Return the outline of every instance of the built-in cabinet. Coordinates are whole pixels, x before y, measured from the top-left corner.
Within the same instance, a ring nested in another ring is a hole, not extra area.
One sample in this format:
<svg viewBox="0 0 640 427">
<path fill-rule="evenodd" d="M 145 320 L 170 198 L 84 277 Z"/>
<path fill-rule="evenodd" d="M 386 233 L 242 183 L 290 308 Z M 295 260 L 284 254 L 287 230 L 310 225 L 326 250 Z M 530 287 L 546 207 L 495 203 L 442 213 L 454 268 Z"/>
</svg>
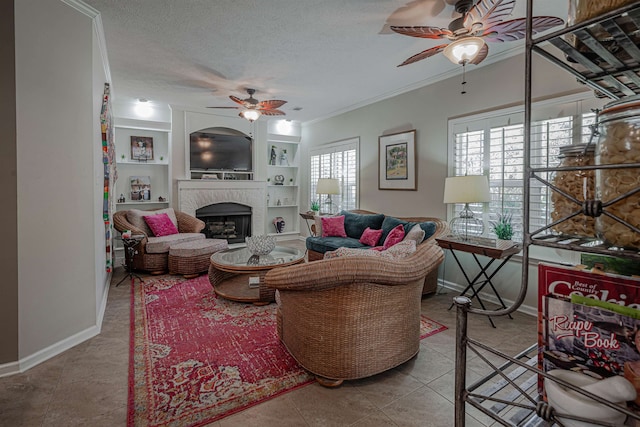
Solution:
<svg viewBox="0 0 640 427">
<path fill-rule="evenodd" d="M 116 210 L 137 209 L 142 209 L 146 210 L 167 207 L 171 202 L 169 132 L 116 126 L 115 131 L 116 161 L 118 178 L 115 185 Z M 152 143 L 151 152 L 146 160 L 135 160 L 136 154 L 132 155 L 132 137 L 143 137 L 144 141 Z M 145 187 L 142 199 L 135 186 L 132 191 L 132 181 L 142 183 L 149 182 L 148 194 Z"/>
<path fill-rule="evenodd" d="M 277 218 L 283 218 L 285 225 L 283 235 L 299 233 L 300 216 L 299 195 L 299 168 L 300 164 L 299 153 L 299 138 L 280 136 L 276 137 L 272 135 L 267 141 L 267 151 L 264 156 L 267 166 L 266 181 L 267 179 L 266 192 L 267 219 L 266 229 L 269 234 L 277 234 L 274 222 Z"/>
</svg>

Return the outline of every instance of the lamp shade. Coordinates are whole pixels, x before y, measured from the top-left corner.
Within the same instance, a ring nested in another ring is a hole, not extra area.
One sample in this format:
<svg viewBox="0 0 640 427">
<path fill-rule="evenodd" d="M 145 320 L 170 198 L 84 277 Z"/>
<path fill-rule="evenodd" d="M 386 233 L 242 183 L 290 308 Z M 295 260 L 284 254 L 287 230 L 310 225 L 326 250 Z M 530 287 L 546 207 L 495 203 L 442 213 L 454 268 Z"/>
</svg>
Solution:
<svg viewBox="0 0 640 427">
<path fill-rule="evenodd" d="M 486 176 L 482 175 L 472 175 L 468 176 L 463 176 L 447 177 L 445 181 L 444 196 L 444 203 L 476 203 L 487 202 L 491 200 L 488 180 Z"/>
<path fill-rule="evenodd" d="M 339 194 L 340 192 L 338 179 L 328 178 L 320 178 L 317 183 L 316 194 Z"/>
<path fill-rule="evenodd" d="M 455 64 L 465 64 L 474 60 L 482 48 L 485 44 L 484 40 L 478 37 L 463 37 L 451 43 L 444 49 L 443 53 L 449 60 Z"/>
</svg>

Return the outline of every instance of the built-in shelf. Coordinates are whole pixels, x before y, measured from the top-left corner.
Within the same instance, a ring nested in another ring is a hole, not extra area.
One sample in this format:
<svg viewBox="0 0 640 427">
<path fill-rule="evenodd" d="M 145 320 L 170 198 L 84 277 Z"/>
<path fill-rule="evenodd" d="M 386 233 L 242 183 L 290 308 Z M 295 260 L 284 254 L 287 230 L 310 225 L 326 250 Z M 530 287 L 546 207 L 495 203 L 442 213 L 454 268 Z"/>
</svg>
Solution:
<svg viewBox="0 0 640 427">
<path fill-rule="evenodd" d="M 168 166 L 168 162 L 164 161 L 146 161 L 148 162 L 141 161 L 119 160 L 117 160 L 116 163 L 118 165 L 129 165 L 144 166 L 148 165 L 157 166 Z"/>
<path fill-rule="evenodd" d="M 286 205 L 270 205 L 266 207 L 271 208 L 285 208 L 296 207 L 297 209 L 298 205 L 296 204 L 288 204 Z"/>
<path fill-rule="evenodd" d="M 115 204 L 118 205 L 139 205 L 158 204 L 167 205 L 170 203 L 167 201 L 162 202 L 158 201 L 129 201 L 127 202 L 119 202 Z"/>
</svg>

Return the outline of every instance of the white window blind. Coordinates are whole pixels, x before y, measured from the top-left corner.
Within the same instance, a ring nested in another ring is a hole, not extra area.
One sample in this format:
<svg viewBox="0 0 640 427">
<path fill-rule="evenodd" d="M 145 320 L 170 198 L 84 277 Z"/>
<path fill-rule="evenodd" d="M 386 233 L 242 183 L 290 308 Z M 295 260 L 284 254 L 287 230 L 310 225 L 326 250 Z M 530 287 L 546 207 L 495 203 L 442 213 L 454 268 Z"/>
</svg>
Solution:
<svg viewBox="0 0 640 427">
<path fill-rule="evenodd" d="M 523 114 L 515 109 L 496 111 L 490 116 L 484 115 L 481 119 L 474 117 L 450 121 L 450 175 L 488 175 L 492 200 L 488 203 L 469 205 L 475 215 L 483 220 L 486 225 L 485 234 L 495 238 L 489 223 L 498 219 L 498 214 L 511 214 L 515 230 L 514 240 L 521 242 L 523 235 L 524 171 L 524 135 Z M 559 146 L 588 142 L 591 135 L 590 125 L 595 121 L 595 113 L 583 113 L 579 110 L 589 107 L 575 107 L 575 103 L 554 105 L 546 110 L 547 114 L 553 112 L 557 117 L 542 119 L 543 113 L 538 113 L 532 122 L 531 139 L 531 167 L 558 166 Z M 535 179 L 531 181 L 530 196 L 530 229 L 534 230 L 550 222 L 551 204 L 551 190 Z M 451 215 L 458 215 L 464 206 L 456 204 Z M 575 114 L 567 114 L 567 105 L 571 105 Z M 544 179 L 551 180 L 551 173 L 541 174 Z"/>
<path fill-rule="evenodd" d="M 359 138 L 353 138 L 348 140 L 327 144 L 310 151 L 310 194 L 311 200 L 318 200 L 322 212 L 357 209 L 359 194 L 358 190 L 359 174 Z M 328 195 L 320 195 L 316 193 L 318 178 L 333 178 L 338 179 L 340 186 L 340 194 L 330 196 L 330 204 Z"/>
</svg>

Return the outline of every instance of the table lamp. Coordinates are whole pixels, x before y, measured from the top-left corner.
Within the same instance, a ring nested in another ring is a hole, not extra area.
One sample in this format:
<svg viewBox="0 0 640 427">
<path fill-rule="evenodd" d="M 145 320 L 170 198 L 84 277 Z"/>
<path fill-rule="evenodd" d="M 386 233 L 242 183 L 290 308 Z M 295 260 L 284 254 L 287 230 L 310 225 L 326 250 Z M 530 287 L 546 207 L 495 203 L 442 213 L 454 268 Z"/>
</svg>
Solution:
<svg viewBox="0 0 640 427">
<path fill-rule="evenodd" d="M 450 228 L 453 235 L 464 240 L 468 240 L 470 236 L 478 236 L 484 234 L 484 224 L 482 220 L 475 218 L 473 213 L 469 208 L 469 203 L 476 203 L 489 202 L 491 198 L 487 176 L 481 175 L 463 176 L 447 177 L 445 181 L 444 196 L 444 203 L 448 204 L 465 203 L 464 209 L 460 213 L 458 217 L 454 217 L 450 222 Z"/>
<path fill-rule="evenodd" d="M 329 213 L 333 213 L 333 203 L 331 199 L 331 195 L 340 194 L 339 181 L 338 179 L 328 178 L 320 178 L 317 183 L 316 192 L 318 195 L 325 194 L 327 195 L 326 204 L 330 205 L 329 206 Z"/>
</svg>

